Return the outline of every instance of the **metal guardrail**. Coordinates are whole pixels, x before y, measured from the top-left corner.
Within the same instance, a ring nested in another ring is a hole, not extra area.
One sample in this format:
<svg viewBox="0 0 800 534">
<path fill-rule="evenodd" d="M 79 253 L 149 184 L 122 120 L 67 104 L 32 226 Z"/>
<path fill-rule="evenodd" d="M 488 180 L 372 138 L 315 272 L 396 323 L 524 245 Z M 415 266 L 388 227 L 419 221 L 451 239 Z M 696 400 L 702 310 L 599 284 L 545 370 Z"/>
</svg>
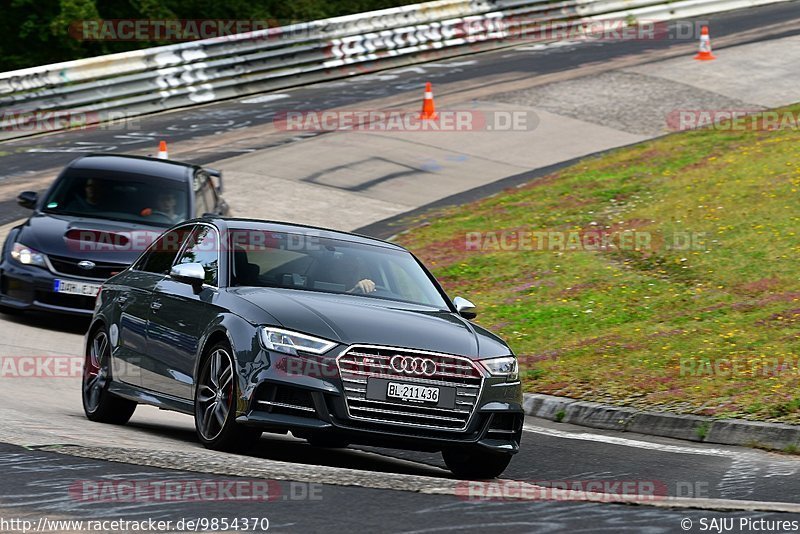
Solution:
<svg viewBox="0 0 800 534">
<path fill-rule="evenodd" d="M 690 17 L 789 0 L 442 0 L 244 33 L 0 73 L 0 141 L 42 132 L 113 120 L 372 71 L 516 44 L 546 24 L 567 23 L 577 28 L 591 21 L 657 22 Z"/>
</svg>

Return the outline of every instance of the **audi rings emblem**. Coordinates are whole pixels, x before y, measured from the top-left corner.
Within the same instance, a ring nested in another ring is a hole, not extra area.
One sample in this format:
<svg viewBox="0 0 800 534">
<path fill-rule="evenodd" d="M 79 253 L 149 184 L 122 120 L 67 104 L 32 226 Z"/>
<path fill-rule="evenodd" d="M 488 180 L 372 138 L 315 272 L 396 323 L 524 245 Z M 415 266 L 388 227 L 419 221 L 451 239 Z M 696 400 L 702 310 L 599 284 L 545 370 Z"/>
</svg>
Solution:
<svg viewBox="0 0 800 534">
<path fill-rule="evenodd" d="M 436 372 L 436 363 L 431 359 L 418 357 L 395 355 L 390 361 L 391 368 L 398 373 L 421 376 L 433 376 Z"/>
</svg>

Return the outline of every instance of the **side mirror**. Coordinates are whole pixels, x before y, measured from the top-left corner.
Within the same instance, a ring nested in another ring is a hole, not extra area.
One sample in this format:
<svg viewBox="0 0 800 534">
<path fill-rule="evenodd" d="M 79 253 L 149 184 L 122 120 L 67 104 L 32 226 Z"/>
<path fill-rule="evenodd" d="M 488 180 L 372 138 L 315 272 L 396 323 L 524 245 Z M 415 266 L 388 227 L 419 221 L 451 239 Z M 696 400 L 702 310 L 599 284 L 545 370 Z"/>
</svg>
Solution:
<svg viewBox="0 0 800 534">
<path fill-rule="evenodd" d="M 222 171 L 214 169 L 206 168 L 205 169 L 209 176 L 216 178 L 216 184 L 215 189 L 220 195 L 223 191 L 223 184 Z"/>
<path fill-rule="evenodd" d="M 474 319 L 477 315 L 477 311 L 476 307 L 473 303 L 468 300 L 461 297 L 455 297 L 453 302 L 459 315 L 467 319 Z"/>
<path fill-rule="evenodd" d="M 187 263 L 173 266 L 170 271 L 169 276 L 179 282 L 188 284 L 197 290 L 202 286 L 205 280 L 205 270 L 201 263 Z"/>
<path fill-rule="evenodd" d="M 18 195 L 17 200 L 18 204 L 24 208 L 33 209 L 35 208 L 38 201 L 38 193 L 34 191 L 24 191 Z"/>
</svg>

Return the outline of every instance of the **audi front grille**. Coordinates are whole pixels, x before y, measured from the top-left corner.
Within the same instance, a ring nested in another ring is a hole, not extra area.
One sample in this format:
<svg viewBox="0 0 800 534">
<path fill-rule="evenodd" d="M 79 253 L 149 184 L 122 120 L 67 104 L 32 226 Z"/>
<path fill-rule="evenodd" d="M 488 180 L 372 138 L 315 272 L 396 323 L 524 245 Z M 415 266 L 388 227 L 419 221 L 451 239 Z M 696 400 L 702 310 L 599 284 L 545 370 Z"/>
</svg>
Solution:
<svg viewBox="0 0 800 534">
<path fill-rule="evenodd" d="M 336 359 L 343 384 L 347 409 L 351 419 L 374 423 L 411 426 L 426 429 L 459 431 L 467 428 L 481 393 L 483 375 L 475 363 L 467 358 L 430 352 L 371 346 L 353 346 Z M 367 383 L 372 378 L 395 380 L 402 383 L 423 386 L 455 388 L 454 408 L 433 406 L 429 403 L 397 402 L 367 398 Z"/>
</svg>

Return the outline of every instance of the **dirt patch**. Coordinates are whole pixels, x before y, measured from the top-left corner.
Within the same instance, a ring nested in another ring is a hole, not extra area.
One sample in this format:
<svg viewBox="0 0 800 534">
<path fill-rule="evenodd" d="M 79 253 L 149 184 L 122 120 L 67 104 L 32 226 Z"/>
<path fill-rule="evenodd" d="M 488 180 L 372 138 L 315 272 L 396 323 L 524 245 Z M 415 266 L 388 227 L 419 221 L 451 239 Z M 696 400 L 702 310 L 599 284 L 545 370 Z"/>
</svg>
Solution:
<svg viewBox="0 0 800 534">
<path fill-rule="evenodd" d="M 757 296 L 776 289 L 782 284 L 777 278 L 772 277 L 770 278 L 765 278 L 751 282 L 746 283 L 736 286 L 735 290 L 739 293 L 750 296 Z"/>
<path fill-rule="evenodd" d="M 686 330 L 680 329 L 673 329 L 673 330 L 657 332 L 649 335 L 648 337 L 655 338 L 662 338 L 666 337 L 668 338 L 680 336 L 686 334 Z"/>
<path fill-rule="evenodd" d="M 576 284 L 562 290 L 559 295 L 563 297 L 572 297 L 580 293 L 584 290 L 591 289 L 597 289 L 600 287 L 596 284 L 592 283 L 579 283 L 581 284 Z"/>
<path fill-rule="evenodd" d="M 564 354 L 564 351 L 559 349 L 550 350 L 535 354 L 518 356 L 518 359 L 521 365 L 526 366 L 539 362 L 546 361 L 552 361 L 557 360 L 560 356 Z"/>
<path fill-rule="evenodd" d="M 787 292 L 770 295 L 759 300 L 758 304 L 763 306 L 764 305 L 776 302 L 787 302 L 800 301 L 800 292 L 796 291 Z"/>
<path fill-rule="evenodd" d="M 800 323 L 800 308 L 795 308 L 772 314 L 766 319 L 761 319 L 755 323 L 762 326 L 779 326 L 790 325 Z"/>
</svg>

